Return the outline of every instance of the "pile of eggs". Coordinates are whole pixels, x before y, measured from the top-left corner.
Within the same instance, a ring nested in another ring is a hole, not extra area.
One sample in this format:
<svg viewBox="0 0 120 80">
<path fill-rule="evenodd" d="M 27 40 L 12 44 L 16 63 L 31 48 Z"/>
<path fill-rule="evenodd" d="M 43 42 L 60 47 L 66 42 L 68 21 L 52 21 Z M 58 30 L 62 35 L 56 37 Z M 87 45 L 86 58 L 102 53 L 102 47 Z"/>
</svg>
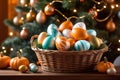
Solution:
<svg viewBox="0 0 120 80">
<path fill-rule="evenodd" d="M 50 24 L 48 27 L 46 32 L 41 32 L 38 36 L 37 41 L 40 46 L 40 48 L 50 50 L 58 50 L 62 51 L 75 50 L 80 51 L 94 49 L 98 49 L 103 43 L 102 39 L 98 38 L 97 36 L 97 32 L 95 30 L 91 29 L 88 29 L 87 31 L 86 24 L 83 22 L 77 22 L 77 23 L 73 25 L 71 22 L 72 21 L 67 20 L 69 21 L 65 21 L 61 24 L 60 25 L 58 28 L 57 25 L 53 24 Z"/>
</svg>

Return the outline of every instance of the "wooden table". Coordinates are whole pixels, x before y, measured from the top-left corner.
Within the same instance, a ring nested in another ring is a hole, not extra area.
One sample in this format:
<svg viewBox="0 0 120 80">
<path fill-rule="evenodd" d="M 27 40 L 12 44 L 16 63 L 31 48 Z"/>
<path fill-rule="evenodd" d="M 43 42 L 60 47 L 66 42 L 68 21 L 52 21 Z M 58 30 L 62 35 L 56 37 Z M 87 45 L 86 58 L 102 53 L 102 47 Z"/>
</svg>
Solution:
<svg viewBox="0 0 120 80">
<path fill-rule="evenodd" d="M 33 73 L 29 71 L 26 73 L 21 73 L 18 71 L 11 70 L 7 69 L 9 70 L 0 70 L 0 80 L 120 80 L 120 73 L 114 74 L 116 75 L 111 75 L 98 73 L 94 72 L 96 73 L 57 73 L 43 72 L 38 71 L 38 73 Z"/>
</svg>

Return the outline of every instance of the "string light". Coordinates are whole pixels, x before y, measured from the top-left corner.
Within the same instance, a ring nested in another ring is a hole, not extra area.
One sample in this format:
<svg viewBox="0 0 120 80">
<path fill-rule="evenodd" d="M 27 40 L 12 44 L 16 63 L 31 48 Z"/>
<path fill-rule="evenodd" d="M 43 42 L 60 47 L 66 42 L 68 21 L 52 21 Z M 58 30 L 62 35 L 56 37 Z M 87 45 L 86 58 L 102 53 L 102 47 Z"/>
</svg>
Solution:
<svg viewBox="0 0 120 80">
<path fill-rule="evenodd" d="M 75 9 L 73 9 L 73 12 L 76 13 L 78 11 Z"/>
<path fill-rule="evenodd" d="M 13 51 L 15 49 L 11 48 L 10 47 L 10 51 Z"/>
<path fill-rule="evenodd" d="M 120 39 L 118 41 L 120 44 Z"/>
<path fill-rule="evenodd" d="M 12 36 L 13 36 L 13 32 L 9 32 L 9 35 Z"/>
<path fill-rule="evenodd" d="M 2 47 L 3 51 L 5 48 L 3 45 Z"/>
<path fill-rule="evenodd" d="M 119 5 L 117 4 L 114 6 L 119 7 Z"/>
<path fill-rule="evenodd" d="M 117 51 L 120 51 L 120 48 L 117 48 Z"/>
<path fill-rule="evenodd" d="M 111 8 L 114 9 L 116 7 L 113 5 L 111 5 Z"/>
</svg>

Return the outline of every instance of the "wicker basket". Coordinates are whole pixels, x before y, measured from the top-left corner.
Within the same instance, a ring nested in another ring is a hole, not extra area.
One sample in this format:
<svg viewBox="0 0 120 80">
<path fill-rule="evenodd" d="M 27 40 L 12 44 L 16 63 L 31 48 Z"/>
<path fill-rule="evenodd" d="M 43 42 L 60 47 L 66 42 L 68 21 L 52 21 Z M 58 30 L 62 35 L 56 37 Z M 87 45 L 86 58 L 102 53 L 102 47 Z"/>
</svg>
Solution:
<svg viewBox="0 0 120 80">
<path fill-rule="evenodd" d="M 108 47 L 106 46 L 102 49 L 98 50 L 94 50 L 82 51 L 66 51 L 50 50 L 46 50 L 40 49 L 35 46 L 34 47 L 33 40 L 39 36 L 37 35 L 35 35 L 31 37 L 31 46 L 32 50 L 34 50 L 40 63 L 41 63 L 41 68 L 43 71 L 54 72 L 86 72 L 93 71 L 93 70 L 95 66 L 100 60 L 104 52 L 108 50 Z"/>
</svg>

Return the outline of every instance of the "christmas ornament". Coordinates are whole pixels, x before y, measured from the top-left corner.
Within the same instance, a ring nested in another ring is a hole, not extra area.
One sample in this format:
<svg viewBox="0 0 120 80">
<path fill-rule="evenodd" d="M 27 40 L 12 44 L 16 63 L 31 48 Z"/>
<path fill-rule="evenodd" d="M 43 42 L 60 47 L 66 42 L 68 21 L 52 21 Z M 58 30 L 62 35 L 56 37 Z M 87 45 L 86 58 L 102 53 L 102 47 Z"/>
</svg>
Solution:
<svg viewBox="0 0 120 80">
<path fill-rule="evenodd" d="M 38 1 L 39 0 L 37 0 L 30 0 L 30 4 L 33 8 L 34 6 Z"/>
<path fill-rule="evenodd" d="M 47 36 L 48 34 L 45 32 L 41 32 L 38 36 L 37 40 L 38 44 L 42 45 L 43 41 Z"/>
<path fill-rule="evenodd" d="M 68 42 L 66 37 L 62 36 L 58 36 L 56 39 L 55 44 L 56 44 L 56 48 L 61 51 L 65 51 L 70 49 L 70 42 Z"/>
<path fill-rule="evenodd" d="M 107 70 L 107 74 L 108 74 L 112 75 L 117 73 L 116 69 L 114 68 L 108 68 Z"/>
<path fill-rule="evenodd" d="M 13 18 L 13 22 L 14 24 L 19 26 L 23 24 L 24 20 L 24 18 L 19 16 L 17 16 Z"/>
<path fill-rule="evenodd" d="M 29 67 L 31 72 L 37 73 L 35 72 L 37 72 L 39 68 L 36 64 L 32 63 Z"/>
<path fill-rule="evenodd" d="M 36 13 L 31 9 L 26 15 L 26 19 L 28 22 L 33 21 L 36 17 Z"/>
<path fill-rule="evenodd" d="M 29 32 L 24 26 L 20 33 L 20 38 L 23 39 L 27 39 L 29 35 Z"/>
<path fill-rule="evenodd" d="M 73 25 L 71 21 L 69 20 L 62 22 L 60 25 L 58 30 L 61 32 L 65 29 L 69 29 L 72 30 Z"/>
<path fill-rule="evenodd" d="M 4 56 L 3 53 L 0 52 L 0 69 L 4 69 L 9 67 L 9 63 L 11 58 L 8 56 Z"/>
<path fill-rule="evenodd" d="M 89 10 L 89 14 L 94 18 L 96 18 L 98 14 L 98 11 L 97 13 L 96 9 L 93 8 Z"/>
<path fill-rule="evenodd" d="M 108 3 L 113 3 L 115 1 L 113 0 L 104 0 Z"/>
<path fill-rule="evenodd" d="M 52 36 L 48 36 L 43 40 L 42 47 L 44 49 L 49 49 L 47 50 L 53 49 L 51 50 L 55 49 L 55 38 Z"/>
<path fill-rule="evenodd" d="M 85 30 L 86 30 L 86 26 L 84 22 L 80 22 L 76 23 L 73 27 L 74 28 L 81 28 Z"/>
<path fill-rule="evenodd" d="M 78 40 L 75 44 L 74 46 L 77 51 L 89 50 L 90 48 L 90 43 L 88 41 L 84 40 Z"/>
<path fill-rule="evenodd" d="M 80 0 L 80 2 L 85 2 L 85 0 Z"/>
<path fill-rule="evenodd" d="M 89 35 L 96 36 L 97 34 L 98 33 L 94 30 L 92 29 L 88 29 L 90 30 L 87 30 L 87 32 Z"/>
<path fill-rule="evenodd" d="M 53 15 L 55 11 L 55 8 L 50 4 L 49 4 L 45 6 L 44 11 L 46 15 Z"/>
<path fill-rule="evenodd" d="M 23 6 L 29 5 L 29 0 L 20 0 L 20 4 Z"/>
<path fill-rule="evenodd" d="M 21 73 L 26 73 L 24 72 L 28 71 L 28 67 L 25 65 L 20 65 L 18 69 Z"/>
<path fill-rule="evenodd" d="M 116 26 L 112 19 L 111 20 L 107 22 L 106 27 L 106 29 L 110 32 L 111 32 L 115 31 L 116 27 Z"/>
<path fill-rule="evenodd" d="M 64 36 L 68 38 L 72 38 L 71 31 L 73 30 L 68 29 L 64 29 L 62 33 L 63 35 Z"/>
<path fill-rule="evenodd" d="M 117 14 L 119 19 L 120 19 L 120 12 L 119 10 Z"/>
<path fill-rule="evenodd" d="M 88 36 L 87 31 L 81 28 L 73 28 L 71 33 L 74 39 L 77 40 L 83 40 L 87 39 Z"/>
<path fill-rule="evenodd" d="M 41 10 L 40 10 L 37 15 L 36 17 L 36 21 L 39 23 L 45 23 L 46 19 L 46 17 L 45 13 Z"/>
</svg>

